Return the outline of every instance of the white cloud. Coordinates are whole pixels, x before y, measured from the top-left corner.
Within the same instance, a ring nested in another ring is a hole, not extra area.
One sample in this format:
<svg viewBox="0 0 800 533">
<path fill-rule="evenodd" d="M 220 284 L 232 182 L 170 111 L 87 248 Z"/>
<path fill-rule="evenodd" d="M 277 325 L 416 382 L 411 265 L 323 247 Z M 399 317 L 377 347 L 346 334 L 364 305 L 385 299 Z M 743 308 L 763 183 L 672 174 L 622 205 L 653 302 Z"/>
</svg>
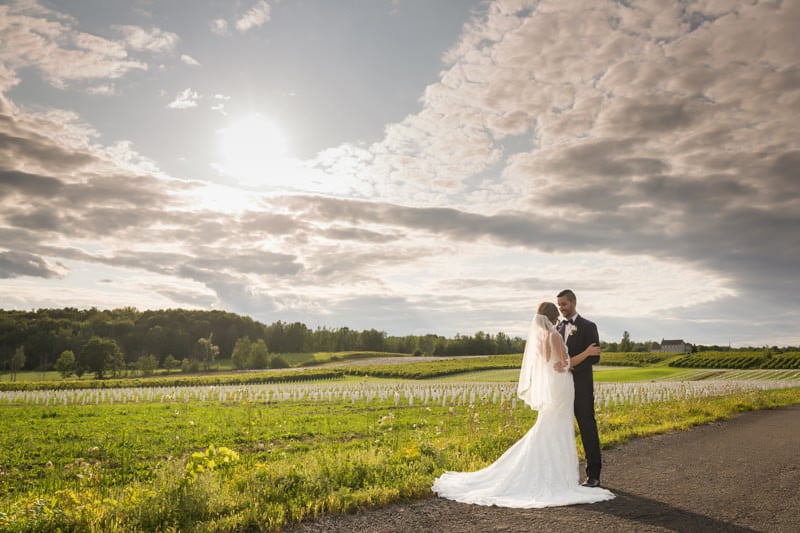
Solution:
<svg viewBox="0 0 800 533">
<path fill-rule="evenodd" d="M 90 94 L 103 95 L 112 95 L 116 94 L 116 86 L 112 83 L 93 86 L 86 89 L 86 92 Z"/>
<path fill-rule="evenodd" d="M 114 79 L 120 78 L 132 70 L 147 70 L 146 63 L 128 58 L 125 44 L 79 31 L 75 19 L 57 14 L 34 3 L 0 6 L 0 35 L 3 45 L 0 49 L 0 61 L 4 66 L 6 74 L 0 78 L 6 86 L 14 80 L 7 75 L 22 67 L 38 69 L 53 86 L 63 89 L 69 82 L 77 80 Z"/>
<path fill-rule="evenodd" d="M 231 25 L 239 32 L 243 33 L 255 28 L 262 26 L 270 20 L 271 12 L 271 5 L 267 2 L 263 0 L 257 2 L 248 9 L 242 13 L 237 15 L 232 22 L 222 18 L 218 18 L 211 21 L 209 25 L 212 32 L 217 35 L 224 36 L 228 34 Z"/>
<path fill-rule="evenodd" d="M 220 112 L 222 115 L 227 116 L 228 114 L 225 110 L 225 102 L 230 101 L 231 97 L 226 95 L 220 94 L 216 94 L 212 97 L 216 102 L 211 106 L 211 110 Z"/>
<path fill-rule="evenodd" d="M 508 220 L 473 219 L 452 214 L 461 230 L 488 231 L 501 239 L 532 239 L 528 246 L 562 251 L 600 248 L 623 256 L 638 252 L 678 261 L 714 273 L 737 292 L 715 291 L 739 298 L 745 285 L 783 300 L 784 309 L 799 303 L 786 293 L 800 258 L 777 243 L 792 238 L 781 230 L 800 222 L 786 211 L 800 212 L 800 193 L 792 161 L 800 161 L 800 121 L 792 104 L 800 101 L 800 43 L 791 36 L 800 19 L 800 5 L 793 3 L 694 4 L 690 10 L 678 2 L 586 2 L 497 2 L 468 25 L 460 42 L 445 56 L 449 64 L 438 82 L 425 89 L 423 110 L 387 127 L 384 139 L 360 150 L 347 145 L 319 153 L 316 163 L 332 176 L 354 176 L 364 197 L 382 198 L 392 202 L 456 206 L 473 213 L 510 213 Z M 588 239 L 583 244 L 545 223 L 546 218 L 571 220 Z M 523 148 L 503 151 L 512 136 L 526 136 Z"/>
<path fill-rule="evenodd" d="M 226 35 L 228 31 L 228 22 L 224 19 L 216 19 L 210 22 L 210 28 L 212 32 L 218 35 Z"/>
<path fill-rule="evenodd" d="M 190 88 L 187 88 L 179 93 L 173 101 L 169 103 L 167 107 L 171 109 L 186 109 L 196 107 L 198 104 L 199 96 L 198 92 Z"/>
<path fill-rule="evenodd" d="M 200 62 L 191 56 L 186 54 L 182 54 L 179 59 L 184 63 L 188 65 L 195 66 L 200 66 Z"/>
<path fill-rule="evenodd" d="M 188 302 L 250 313 L 262 320 L 298 320 L 314 325 L 385 328 L 392 333 L 471 333 L 479 329 L 520 332 L 538 301 L 567 286 L 579 291 L 579 308 L 600 322 L 602 339 L 615 341 L 625 329 L 641 340 L 690 334 L 693 342 L 732 342 L 797 343 L 792 331 L 799 303 L 796 287 L 800 253 L 793 245 L 800 222 L 799 146 L 800 54 L 793 32 L 800 22 L 797 3 L 702 3 L 626 2 L 496 1 L 466 27 L 462 39 L 449 51 L 439 80 L 424 91 L 420 111 L 386 127 L 384 137 L 371 144 L 349 143 L 320 152 L 304 186 L 330 196 L 266 193 L 166 178 L 128 142 L 102 146 L 100 134 L 73 113 L 55 110 L 36 114 L 0 100 L 0 190 L 0 286 L 18 302 L 27 297 L 48 304 L 76 275 L 100 267 L 128 302 L 142 292 L 141 300 L 163 306 Z M 0 6 L 1 33 L 15 47 L 0 49 L 0 83 L 5 89 L 18 82 L 18 68 L 33 67 L 62 82 L 86 78 L 99 88 L 130 70 L 125 44 L 77 34 L 70 18 L 15 12 Z M 182 109 L 199 105 L 201 94 L 188 87 L 168 107 Z M 38 53 L 38 49 L 74 60 L 79 76 Z M 783 323 L 762 328 L 758 318 L 762 304 Z M 230 97 L 216 95 L 204 98 L 220 112 Z M 87 291 L 87 305 L 108 293 Z M 100 57 L 103 68 L 88 64 Z"/>
<path fill-rule="evenodd" d="M 177 34 L 164 31 L 158 28 L 154 28 L 146 29 L 138 26 L 128 25 L 116 25 L 111 27 L 122 33 L 128 46 L 134 50 L 139 51 L 147 51 L 159 53 L 165 53 L 173 50 L 179 40 Z"/>
<path fill-rule="evenodd" d="M 271 7 L 267 2 L 262 0 L 256 3 L 243 14 L 236 19 L 235 24 L 236 29 L 240 32 L 245 32 L 251 29 L 261 26 L 270 20 Z"/>
</svg>

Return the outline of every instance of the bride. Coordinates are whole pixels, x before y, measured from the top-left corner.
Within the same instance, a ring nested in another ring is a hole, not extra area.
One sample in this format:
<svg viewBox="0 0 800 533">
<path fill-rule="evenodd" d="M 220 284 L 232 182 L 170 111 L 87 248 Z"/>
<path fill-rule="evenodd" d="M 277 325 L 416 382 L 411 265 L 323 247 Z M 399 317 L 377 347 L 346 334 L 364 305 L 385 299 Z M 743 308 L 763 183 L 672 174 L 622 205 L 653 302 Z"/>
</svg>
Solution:
<svg viewBox="0 0 800 533">
<path fill-rule="evenodd" d="M 558 310 L 553 303 L 545 302 L 540 305 L 531 324 L 523 357 L 517 394 L 533 409 L 539 411 L 535 425 L 494 463 L 477 472 L 446 472 L 434 482 L 432 490 L 441 497 L 465 503 L 517 508 L 537 508 L 604 501 L 615 498 L 613 493 L 605 489 L 584 487 L 579 484 L 578 461 L 574 432 L 573 413 L 574 386 L 572 377 L 568 371 L 570 364 L 577 365 L 590 355 L 600 355 L 600 347 L 593 345 L 570 361 L 564 341 L 554 326 L 558 317 Z"/>
</svg>

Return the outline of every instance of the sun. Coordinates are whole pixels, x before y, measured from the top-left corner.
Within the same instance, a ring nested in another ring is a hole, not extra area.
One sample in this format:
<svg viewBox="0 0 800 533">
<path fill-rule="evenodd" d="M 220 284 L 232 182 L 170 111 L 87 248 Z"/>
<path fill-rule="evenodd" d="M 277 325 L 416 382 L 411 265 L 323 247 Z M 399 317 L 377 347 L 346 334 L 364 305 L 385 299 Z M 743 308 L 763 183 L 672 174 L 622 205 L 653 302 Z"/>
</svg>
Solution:
<svg viewBox="0 0 800 533">
<path fill-rule="evenodd" d="M 256 113 L 239 119 L 219 131 L 222 161 L 218 166 L 223 172 L 248 185 L 272 185 L 282 183 L 286 178 L 282 175 L 286 172 L 288 144 L 286 137 L 277 124 Z"/>
</svg>

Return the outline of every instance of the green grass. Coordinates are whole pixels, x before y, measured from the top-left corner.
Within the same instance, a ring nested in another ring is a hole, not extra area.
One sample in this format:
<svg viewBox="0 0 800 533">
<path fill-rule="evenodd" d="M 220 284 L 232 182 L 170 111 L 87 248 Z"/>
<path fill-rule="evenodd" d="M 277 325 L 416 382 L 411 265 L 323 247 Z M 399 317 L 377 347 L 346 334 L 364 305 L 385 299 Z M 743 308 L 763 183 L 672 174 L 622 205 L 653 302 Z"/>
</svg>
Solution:
<svg viewBox="0 0 800 533">
<path fill-rule="evenodd" d="M 600 383 L 616 383 L 646 381 L 697 381 L 705 379 L 756 380 L 773 380 L 800 381 L 800 370 L 713 370 L 677 368 L 657 365 L 645 367 L 598 366 L 594 367 L 594 381 Z M 382 379 L 400 381 L 418 381 L 418 379 L 432 379 L 442 383 L 507 383 L 516 382 L 519 378 L 519 367 L 498 369 L 466 371 L 429 377 L 416 378 L 412 377 L 381 378 L 379 372 L 377 376 L 370 375 L 368 379 Z M 360 376 L 349 376 L 347 380 L 365 379 Z M 416 375 L 416 371 L 410 374 Z"/>
<path fill-rule="evenodd" d="M 288 354 L 287 361 L 293 366 L 310 366 L 323 365 L 327 363 L 375 358 L 392 357 L 413 357 L 411 354 L 369 351 L 344 351 L 340 352 L 322 352 L 306 353 Z"/>
<path fill-rule="evenodd" d="M 657 380 L 666 379 L 685 372 L 683 369 L 679 369 L 667 367 L 648 367 L 640 368 L 618 367 L 613 368 L 609 367 L 603 368 L 594 368 L 594 380 L 597 382 L 631 382 Z"/>
<path fill-rule="evenodd" d="M 669 366 L 688 368 L 715 368 L 738 369 L 755 369 L 759 368 L 800 369 L 800 352 L 787 352 L 779 354 L 773 354 L 768 350 L 762 351 L 730 352 L 716 352 L 712 351 L 695 353 L 670 361 Z"/>
<path fill-rule="evenodd" d="M 463 399 L 412 405 L 389 398 L 369 401 L 331 400 L 232 401 L 224 402 L 196 400 L 87 405 L 0 404 L 0 527 L 1 531 L 207 531 L 280 530 L 305 518 L 430 496 L 430 483 L 444 470 L 475 470 L 492 462 L 535 423 L 536 414 L 518 403 L 477 395 L 467 401 Z M 326 363 L 394 355 L 374 352 L 343 352 L 319 354 L 288 354 L 291 365 L 320 364 L 319 369 L 237 372 L 220 369 L 215 373 L 157 375 L 151 378 L 111 380 L 63 380 L 53 373 L 20 373 L 17 383 L 0 382 L 0 390 L 16 390 L 130 387 L 139 396 L 139 387 L 196 387 L 209 391 L 261 383 L 283 383 L 304 380 L 303 387 L 321 386 L 308 380 L 321 379 L 335 387 L 358 387 L 360 383 L 377 381 L 390 388 L 425 385 L 461 388 L 457 384 L 504 383 L 517 381 L 521 355 L 462 358 L 422 363 L 325 367 Z M 633 438 L 681 429 L 730 416 L 741 411 L 800 404 L 800 387 L 782 390 L 741 392 L 727 396 L 647 403 L 635 394 L 624 404 L 598 408 L 597 418 L 605 449 Z M 620 365 L 595 367 L 595 381 L 614 383 L 691 380 L 800 380 L 800 370 L 768 369 L 737 370 L 678 368 L 669 365 L 685 356 L 650 357 L 646 354 L 604 356 L 603 363 Z M 796 357 L 790 354 L 771 363 L 794 362 Z M 727 361 L 725 356 L 710 354 L 719 361 Z"/>
<path fill-rule="evenodd" d="M 682 375 L 684 379 L 693 380 L 693 376 L 701 377 L 706 374 L 702 371 L 688 372 L 684 369 L 657 366 L 640 368 L 636 367 L 594 367 L 594 382 L 633 382 L 670 379 Z M 519 368 L 514 368 L 504 369 L 488 370 L 468 372 L 434 378 L 438 381 L 448 383 L 497 382 L 516 382 L 519 377 Z"/>
<path fill-rule="evenodd" d="M 669 378 L 676 375 L 685 374 L 685 370 L 665 367 L 651 367 L 647 368 L 621 367 L 595 367 L 594 372 L 594 381 L 599 382 L 627 382 L 646 381 Z M 490 370 L 469 372 L 436 378 L 436 380 L 447 383 L 469 382 L 516 382 L 519 377 L 519 369 L 512 368 L 508 369 Z"/>
<path fill-rule="evenodd" d="M 16 374 L 16 382 L 31 382 L 54 381 L 61 380 L 63 379 L 60 373 L 55 371 L 48 371 L 44 372 L 38 371 L 21 371 Z M 0 382 L 11 382 L 11 374 L 6 371 L 0 374 Z M 92 375 L 88 375 L 83 377 L 86 379 L 90 379 Z M 76 376 L 72 376 L 70 379 L 77 380 Z"/>
<path fill-rule="evenodd" d="M 635 438 L 690 428 L 697 425 L 728 418 L 738 413 L 747 411 L 793 405 L 800 403 L 800 386 L 789 389 L 781 389 L 768 392 L 760 391 L 738 394 L 730 396 L 673 401 L 646 405 L 616 406 L 610 409 L 598 409 L 597 416 L 598 426 L 604 448 L 611 448 Z"/>
<path fill-rule="evenodd" d="M 187 402 L 70 406 L 0 405 L 0 465 L 0 530 L 7 531 L 203 531 L 238 531 L 260 528 L 275 531 L 321 513 L 341 513 L 397 501 L 429 497 L 432 480 L 444 470 L 473 470 L 489 464 L 530 428 L 537 414 L 521 405 L 477 397 L 474 402 L 419 405 L 397 404 L 392 400 L 365 402 L 337 401 L 228 402 Z M 598 410 L 597 418 L 605 449 L 636 437 L 675 430 L 727 417 L 745 410 L 769 408 L 800 403 L 800 388 L 742 393 L 731 396 L 620 406 Z"/>
<path fill-rule="evenodd" d="M 607 366 L 632 366 L 636 367 L 656 364 L 676 358 L 675 354 L 665 353 L 639 352 L 603 352 L 601 356 L 601 364 Z"/>
<path fill-rule="evenodd" d="M 435 378 L 437 382 L 448 383 L 465 383 L 488 382 L 516 382 L 519 378 L 519 368 L 510 368 L 506 369 L 502 369 L 486 370 L 460 373 L 452 375 L 439 377 Z"/>
<path fill-rule="evenodd" d="M 131 387 L 171 387 L 194 386 L 243 385 L 251 384 L 311 381 L 325 379 L 341 379 L 344 375 L 343 371 L 332 368 L 312 368 L 310 369 L 294 369 L 224 372 L 193 374 L 181 374 L 159 375 L 141 378 L 98 379 L 73 379 L 41 382 L 31 381 L 0 382 L 0 391 L 31 390 L 49 389 L 54 390 L 89 389 L 105 389 Z"/>
<path fill-rule="evenodd" d="M 477 357 L 456 357 L 451 359 L 403 364 L 394 364 L 341 367 L 341 370 L 350 375 L 355 375 L 405 379 L 427 379 L 479 371 L 503 369 L 514 369 L 518 371 L 522 357 L 520 353 L 510 355 L 501 355 Z"/>
</svg>

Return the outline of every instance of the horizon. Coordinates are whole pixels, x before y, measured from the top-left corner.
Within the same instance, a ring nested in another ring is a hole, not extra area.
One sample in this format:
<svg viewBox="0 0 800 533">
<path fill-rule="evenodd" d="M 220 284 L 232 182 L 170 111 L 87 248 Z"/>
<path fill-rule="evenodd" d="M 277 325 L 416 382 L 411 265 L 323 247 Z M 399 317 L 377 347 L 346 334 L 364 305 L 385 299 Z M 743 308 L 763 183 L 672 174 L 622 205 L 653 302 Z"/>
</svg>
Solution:
<svg viewBox="0 0 800 533">
<path fill-rule="evenodd" d="M 598 324 L 601 338 L 682 339 L 697 345 L 800 346 L 797 231 L 800 226 L 800 39 L 800 2 L 734 1 L 724 3 L 496 0 L 285 2 L 254 0 L 222 5 L 211 1 L 158 3 L 111 1 L 89 6 L 63 0 L 16 0 L 0 5 L 0 255 L 0 305 L 14 309 L 77 307 L 224 309 L 264 322 L 302 322 L 312 328 L 338 322 L 358 330 L 375 329 L 393 336 L 484 332 L 523 336 L 539 303 L 570 287 L 578 294 L 578 312 Z"/>
</svg>

